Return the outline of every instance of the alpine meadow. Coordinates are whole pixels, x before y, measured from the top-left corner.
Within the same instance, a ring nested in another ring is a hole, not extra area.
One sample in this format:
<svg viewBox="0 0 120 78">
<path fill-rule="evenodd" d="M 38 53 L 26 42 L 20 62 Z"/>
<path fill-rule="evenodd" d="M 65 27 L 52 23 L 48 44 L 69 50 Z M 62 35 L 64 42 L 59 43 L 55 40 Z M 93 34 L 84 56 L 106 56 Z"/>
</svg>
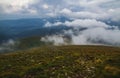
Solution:
<svg viewBox="0 0 120 78">
<path fill-rule="evenodd" d="M 120 78 L 120 0 L 1 0 L 0 3 L 0 78 Z"/>
</svg>

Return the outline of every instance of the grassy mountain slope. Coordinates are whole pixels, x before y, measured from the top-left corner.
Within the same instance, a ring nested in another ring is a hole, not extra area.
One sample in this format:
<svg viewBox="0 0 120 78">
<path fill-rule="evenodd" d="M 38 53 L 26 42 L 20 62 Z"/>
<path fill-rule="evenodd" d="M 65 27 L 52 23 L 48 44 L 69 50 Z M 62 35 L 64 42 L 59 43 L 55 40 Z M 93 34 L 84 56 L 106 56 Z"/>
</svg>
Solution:
<svg viewBox="0 0 120 78">
<path fill-rule="evenodd" d="M 0 78 L 120 78 L 120 48 L 116 47 L 97 46 L 74 46 L 70 45 L 72 46 L 48 46 L 33 48 L 27 50 L 23 50 L 11 53 L 0 54 Z"/>
</svg>

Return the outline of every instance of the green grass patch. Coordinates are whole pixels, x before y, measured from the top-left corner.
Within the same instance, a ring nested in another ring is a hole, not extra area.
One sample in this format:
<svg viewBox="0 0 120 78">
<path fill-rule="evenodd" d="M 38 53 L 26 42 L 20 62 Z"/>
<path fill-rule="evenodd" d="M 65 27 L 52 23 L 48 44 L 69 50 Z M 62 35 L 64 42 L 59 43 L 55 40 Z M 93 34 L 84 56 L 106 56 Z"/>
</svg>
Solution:
<svg viewBox="0 0 120 78">
<path fill-rule="evenodd" d="M 72 46 L 43 46 L 35 48 L 32 48 L 27 50 L 23 50 L 11 53 L 0 54 L 0 78 L 120 78 L 120 48 L 116 47 L 97 46 L 74 46 L 70 45 Z"/>
</svg>

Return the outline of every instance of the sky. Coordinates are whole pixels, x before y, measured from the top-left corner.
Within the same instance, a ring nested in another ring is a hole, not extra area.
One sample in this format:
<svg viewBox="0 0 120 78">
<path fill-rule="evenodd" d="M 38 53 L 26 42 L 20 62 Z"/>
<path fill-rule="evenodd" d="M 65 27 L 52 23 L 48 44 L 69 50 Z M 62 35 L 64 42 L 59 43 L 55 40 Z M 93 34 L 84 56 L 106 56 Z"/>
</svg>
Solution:
<svg viewBox="0 0 120 78">
<path fill-rule="evenodd" d="M 24 18 L 28 18 L 45 17 L 51 17 L 60 16 L 62 15 L 67 16 L 73 18 L 85 18 L 92 19 L 107 20 L 109 19 L 113 21 L 120 21 L 120 0 L 0 0 L 0 19 L 5 19 Z"/>
</svg>

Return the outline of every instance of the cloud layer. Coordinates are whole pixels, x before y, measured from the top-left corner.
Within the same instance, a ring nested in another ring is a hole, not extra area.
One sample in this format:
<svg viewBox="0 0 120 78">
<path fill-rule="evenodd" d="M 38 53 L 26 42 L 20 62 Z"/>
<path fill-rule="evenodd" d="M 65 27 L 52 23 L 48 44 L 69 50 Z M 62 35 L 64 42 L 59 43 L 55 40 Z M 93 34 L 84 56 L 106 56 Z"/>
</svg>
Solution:
<svg viewBox="0 0 120 78">
<path fill-rule="evenodd" d="M 72 21 L 67 21 L 63 23 L 62 22 L 58 22 L 51 24 L 53 23 L 46 23 L 45 27 L 46 25 L 46 27 L 55 26 L 60 26 L 62 25 L 69 26 L 73 27 L 73 29 L 65 31 L 63 31 L 65 32 L 59 35 L 55 35 L 43 37 L 41 40 L 44 41 L 48 42 L 52 42 L 56 45 L 60 45 L 58 44 L 65 45 L 71 44 L 74 45 L 81 45 L 96 44 L 112 45 L 120 45 L 120 31 L 118 27 L 119 26 L 111 26 L 106 24 L 106 23 L 99 21 L 98 21 L 94 19 L 76 19 Z"/>
<path fill-rule="evenodd" d="M 1 19 L 6 18 L 6 19 L 8 18 L 12 15 L 12 17 L 16 18 L 20 18 L 21 16 L 28 17 L 37 17 L 58 16 L 63 15 L 67 16 L 71 18 L 83 18 L 104 20 L 108 20 L 109 19 L 113 21 L 120 21 L 120 15 L 119 17 L 120 11 L 120 0 L 1 0 L 0 3 L 0 16 L 3 18 Z M 1 16 L 3 15 L 8 15 L 6 16 Z M 19 13 L 19 16 L 15 16 L 18 15 Z"/>
</svg>

